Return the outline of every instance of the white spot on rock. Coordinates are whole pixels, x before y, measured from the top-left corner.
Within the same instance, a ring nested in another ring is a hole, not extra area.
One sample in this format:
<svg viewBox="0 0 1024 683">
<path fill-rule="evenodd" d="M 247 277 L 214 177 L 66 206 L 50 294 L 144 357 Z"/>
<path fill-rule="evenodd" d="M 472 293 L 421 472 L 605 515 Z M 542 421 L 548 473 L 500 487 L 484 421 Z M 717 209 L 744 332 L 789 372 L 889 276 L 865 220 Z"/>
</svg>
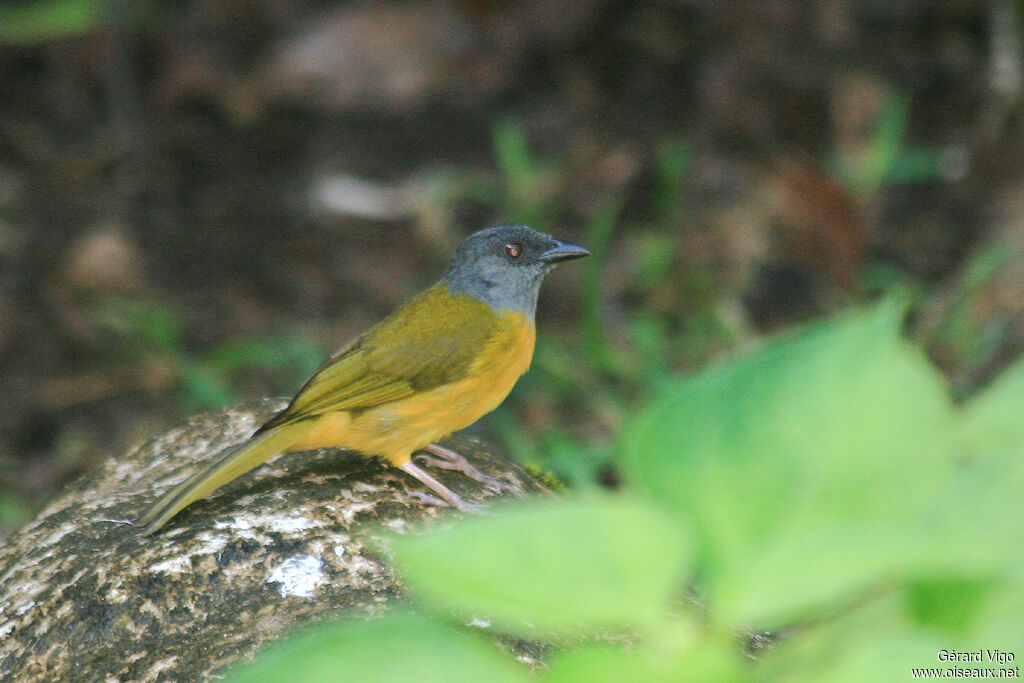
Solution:
<svg viewBox="0 0 1024 683">
<path fill-rule="evenodd" d="M 159 573 L 182 573 L 191 568 L 191 557 L 187 555 L 180 555 L 155 564 L 150 567 L 151 571 Z"/>
<path fill-rule="evenodd" d="M 325 526 L 322 522 L 305 517 L 271 517 L 269 520 L 269 530 L 284 533 L 292 533 L 322 526 Z"/>
<path fill-rule="evenodd" d="M 55 530 L 44 539 L 39 542 L 39 547 L 49 547 L 56 546 L 59 541 L 66 535 L 72 531 L 74 531 L 74 526 L 70 524 L 65 524 Z"/>
<path fill-rule="evenodd" d="M 305 516 L 297 515 L 282 516 L 269 514 L 265 515 L 242 513 L 227 521 L 219 521 L 214 524 L 217 529 L 229 529 L 245 537 L 256 538 L 256 534 L 270 531 L 288 534 L 293 534 L 307 530 L 325 526 L 325 522 Z"/>
<path fill-rule="evenodd" d="M 279 583 L 278 589 L 282 597 L 294 596 L 299 597 L 312 597 L 319 585 L 326 582 L 326 576 L 322 569 L 323 563 L 319 558 L 308 555 L 289 557 L 269 575 L 267 583 Z"/>
<path fill-rule="evenodd" d="M 203 533 L 197 537 L 197 545 L 187 553 L 171 557 L 150 567 L 150 571 L 165 573 L 183 573 L 191 570 L 193 557 L 197 557 L 215 554 L 225 547 L 227 542 L 225 538 L 213 536 L 207 533 Z"/>
<path fill-rule="evenodd" d="M 159 660 L 152 665 L 149 672 L 151 675 L 155 674 L 159 674 L 168 669 L 172 668 L 177 663 L 178 657 L 175 655 Z"/>
</svg>

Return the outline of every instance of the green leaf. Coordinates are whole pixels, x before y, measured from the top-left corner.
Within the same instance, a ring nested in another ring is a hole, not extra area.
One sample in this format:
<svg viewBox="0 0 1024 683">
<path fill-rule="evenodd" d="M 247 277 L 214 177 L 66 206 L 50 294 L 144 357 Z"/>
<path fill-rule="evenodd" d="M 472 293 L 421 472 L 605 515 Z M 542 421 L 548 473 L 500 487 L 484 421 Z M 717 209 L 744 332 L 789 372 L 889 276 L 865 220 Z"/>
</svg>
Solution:
<svg viewBox="0 0 1024 683">
<path fill-rule="evenodd" d="M 735 683 L 749 679 L 740 651 L 730 634 L 712 640 L 705 634 L 699 638 L 692 628 L 689 633 L 679 633 L 666 622 L 658 636 L 657 642 L 640 644 L 630 649 L 616 648 L 603 644 L 589 646 L 560 653 L 551 658 L 548 674 L 538 678 L 544 683 L 590 683 L 636 681 L 647 683 L 677 683 L 681 681 L 722 682 Z"/>
<path fill-rule="evenodd" d="M 1020 665 L 1020 643 L 1024 642 L 1024 621 L 1021 617 L 1024 612 L 1024 579 L 1019 574 L 1004 586 L 1000 586 L 998 592 L 990 596 L 977 620 L 977 625 L 971 633 L 973 644 L 1016 653 L 1018 658 L 1015 663 Z"/>
<path fill-rule="evenodd" d="M 901 681 L 912 679 L 912 669 L 939 667 L 938 652 L 944 648 L 955 648 L 959 642 L 939 633 L 930 633 L 919 628 L 906 618 L 901 594 L 894 593 L 850 613 L 832 622 L 816 626 L 781 640 L 774 653 L 768 653 L 757 669 L 757 680 L 775 683 L 814 681 L 825 682 Z"/>
<path fill-rule="evenodd" d="M 1020 359 L 1004 371 L 991 385 L 971 399 L 965 407 L 962 424 L 966 458 L 958 478 L 957 504 L 944 511 L 951 527 L 955 527 L 956 534 L 948 539 L 953 548 L 974 548 L 985 557 L 1002 559 L 1019 582 L 1024 582 L 1024 419 L 1024 359 Z"/>
<path fill-rule="evenodd" d="M 930 578 L 912 582 L 908 586 L 906 591 L 909 613 L 920 623 L 939 627 L 951 632 L 964 633 L 974 621 L 992 593 L 994 586 L 991 580 L 953 576 L 944 578 Z"/>
<path fill-rule="evenodd" d="M 348 621 L 332 624 L 287 640 L 279 646 L 260 655 L 252 665 L 230 672 L 227 678 L 234 683 L 290 683 L 297 680 L 307 683 L 342 681 L 415 681 L 419 683 L 446 683 L 452 681 L 524 682 L 530 679 L 491 644 L 478 637 L 455 630 L 444 624 L 414 614 L 390 615 L 371 621 Z"/>
<path fill-rule="evenodd" d="M 769 626 L 804 615 L 820 604 L 848 598 L 880 581 L 891 580 L 918 567 L 937 545 L 936 535 L 923 532 L 923 515 L 952 474 L 956 449 L 953 408 L 942 380 L 922 355 L 900 337 L 902 306 L 893 302 L 812 327 L 797 337 L 774 341 L 759 351 L 672 385 L 626 433 L 625 473 L 629 481 L 658 498 L 687 519 L 695 519 L 701 540 L 710 600 L 723 619 Z"/>
<path fill-rule="evenodd" d="M 968 441 L 977 457 L 988 459 L 1020 461 L 1024 453 L 1024 369 L 1024 359 L 1020 359 L 1000 374 L 992 384 L 976 395 L 964 407 L 964 430 Z"/>
<path fill-rule="evenodd" d="M 536 635 L 538 630 L 563 633 L 590 632 L 605 628 L 646 627 L 660 619 L 690 566 L 690 549 L 680 525 L 645 503 L 619 496 L 597 495 L 569 500 L 535 501 L 495 510 L 493 516 L 467 519 L 452 529 L 428 535 L 394 538 L 396 565 L 404 572 L 413 594 L 442 609 L 492 620 L 502 629 Z"/>
<path fill-rule="evenodd" d="M 780 641 L 774 654 L 767 656 L 758 671 L 758 679 L 773 683 L 791 681 L 886 681 L 911 680 L 915 669 L 941 669 L 940 677 L 950 678 L 953 668 L 1009 669 L 1019 665 L 1019 660 L 1001 663 L 988 657 L 998 651 L 1019 653 L 1019 644 L 1024 636 L 1024 593 L 1019 590 L 984 589 L 992 594 L 984 601 L 986 608 L 977 618 L 964 623 L 968 628 L 953 632 L 943 629 L 932 619 L 920 620 L 916 609 L 920 604 L 916 586 L 908 593 L 896 591 L 868 603 L 835 620 L 810 627 Z M 948 658 L 949 652 L 976 652 L 981 650 L 982 662 L 956 662 Z M 955 603 L 961 601 L 958 590 L 951 590 L 945 596 Z M 974 594 L 979 586 L 966 590 Z"/>
</svg>

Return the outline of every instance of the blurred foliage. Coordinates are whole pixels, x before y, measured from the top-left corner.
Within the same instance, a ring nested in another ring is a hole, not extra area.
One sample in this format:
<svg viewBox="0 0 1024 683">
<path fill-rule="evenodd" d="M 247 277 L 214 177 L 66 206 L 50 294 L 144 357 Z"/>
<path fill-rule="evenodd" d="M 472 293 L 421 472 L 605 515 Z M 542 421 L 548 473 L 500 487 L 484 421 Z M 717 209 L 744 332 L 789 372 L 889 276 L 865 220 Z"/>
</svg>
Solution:
<svg viewBox="0 0 1024 683">
<path fill-rule="evenodd" d="M 677 239 L 657 226 L 679 219 L 687 211 L 692 160 L 687 142 L 675 135 L 659 143 L 649 184 L 653 215 L 644 220 L 623 218 L 627 194 L 615 187 L 605 188 L 593 198 L 581 240 L 593 255 L 574 267 L 583 270 L 580 285 L 580 332 L 557 335 L 547 330 L 539 335 L 532 370 L 519 383 L 515 392 L 487 423 L 494 429 L 504 448 L 522 462 L 548 468 L 574 486 L 592 486 L 611 465 L 612 439 L 635 402 L 671 371 L 700 365 L 732 341 L 733 335 L 716 310 L 718 298 L 713 277 L 698 266 L 678 272 Z M 552 192 L 574 176 L 567 159 L 541 158 L 532 151 L 523 126 L 510 116 L 494 123 L 492 141 L 498 175 L 488 181 L 479 178 L 464 187 L 464 195 L 483 202 L 494 216 L 529 217 L 522 222 L 557 227 L 569 212 L 564 191 Z M 609 321 L 609 279 L 615 251 L 617 262 L 628 261 L 627 283 L 639 300 L 649 302 L 683 284 L 687 308 L 664 311 L 650 305 L 615 308 L 616 321 Z M 548 414 L 575 416 L 584 429 L 569 430 L 563 425 L 549 424 L 534 432 L 534 438 L 523 439 L 523 425 L 541 410 Z"/>
<path fill-rule="evenodd" d="M 425 683 L 483 680 L 499 683 L 523 680 L 514 664 L 501 656 L 489 642 L 477 636 L 454 631 L 435 621 L 416 614 L 391 614 L 387 620 L 367 621 L 343 631 L 334 629 L 314 631 L 289 642 L 286 649 L 269 653 L 258 665 L 233 677 L 238 681 L 329 681 L 348 680 L 371 681 L 421 681 Z M 478 678 L 485 671 L 486 679 Z"/>
<path fill-rule="evenodd" d="M 897 680 L 910 677 L 912 667 L 933 667 L 940 651 L 1013 650 L 1024 636 L 1024 422 L 1024 360 L 963 407 L 954 406 L 942 379 L 918 349 L 900 336 L 905 306 L 892 299 L 871 309 L 849 313 L 687 378 L 672 378 L 622 433 L 620 450 L 626 482 L 620 493 L 577 492 L 557 500 L 526 501 L 433 533 L 393 537 L 386 543 L 423 617 L 394 612 L 372 623 L 338 622 L 281 646 L 238 673 L 233 680 L 325 680 L 345 676 L 390 681 L 413 670 L 418 680 L 655 681 L 712 680 Z M 512 671 L 472 632 L 483 630 L 552 643 L 557 649 L 545 671 Z M 745 656 L 736 634 L 777 633 L 773 647 Z M 977 667 L 1012 668 L 1016 664 L 987 661 Z"/>
<path fill-rule="evenodd" d="M 322 361 L 324 352 L 309 341 L 305 335 L 295 332 L 249 338 L 234 338 L 196 353 L 189 351 L 184 320 L 173 305 L 147 300 L 110 301 L 98 318 L 106 328 L 117 334 L 129 357 L 140 359 L 156 359 L 169 370 L 172 383 L 178 387 L 181 410 L 186 413 L 219 408 L 240 401 L 244 397 L 238 386 L 238 378 L 252 372 L 261 372 L 274 393 L 280 395 L 294 393 L 296 382 L 312 373 Z"/>
<path fill-rule="evenodd" d="M 955 358 L 957 366 L 970 369 L 983 368 L 997 362 L 1008 339 L 1012 339 L 1018 326 L 1019 304 L 1012 300 L 1006 300 L 1000 281 L 1015 276 L 1023 252 L 1020 244 L 1012 244 L 1003 239 L 996 239 L 977 249 L 967 258 L 958 275 L 956 288 L 945 304 L 945 310 L 933 320 L 928 332 L 932 344 L 945 356 Z M 954 375 L 954 390 L 958 397 L 969 392 L 978 379 L 962 371 L 959 376 Z"/>
<path fill-rule="evenodd" d="M 0 6 L 0 44 L 29 45 L 48 42 L 93 31 L 102 23 L 104 3 L 100 0 L 37 0 L 26 2 L 7 2 Z"/>
<path fill-rule="evenodd" d="M 551 225 L 555 216 L 560 186 L 557 179 L 564 177 L 554 160 L 541 159 L 531 151 L 526 130 L 520 121 L 512 117 L 499 120 L 493 127 L 492 146 L 497 168 L 502 180 L 501 184 L 502 192 L 497 209 L 501 215 L 516 216 L 518 221 L 530 225 Z"/>
<path fill-rule="evenodd" d="M 941 178 L 949 169 L 943 169 L 944 156 L 942 150 L 927 146 L 908 146 L 906 138 L 911 108 L 910 92 L 898 90 L 889 94 L 885 99 L 873 128 L 866 137 L 864 148 L 860 154 L 844 153 L 840 150 L 833 150 L 830 161 L 831 173 L 842 180 L 853 196 L 866 200 L 872 198 L 886 185 L 901 184 L 919 185 Z"/>
<path fill-rule="evenodd" d="M 34 506 L 32 501 L 24 500 L 5 492 L 0 492 L 0 528 L 6 528 L 15 529 L 19 528 L 31 520 L 34 514 Z"/>
</svg>

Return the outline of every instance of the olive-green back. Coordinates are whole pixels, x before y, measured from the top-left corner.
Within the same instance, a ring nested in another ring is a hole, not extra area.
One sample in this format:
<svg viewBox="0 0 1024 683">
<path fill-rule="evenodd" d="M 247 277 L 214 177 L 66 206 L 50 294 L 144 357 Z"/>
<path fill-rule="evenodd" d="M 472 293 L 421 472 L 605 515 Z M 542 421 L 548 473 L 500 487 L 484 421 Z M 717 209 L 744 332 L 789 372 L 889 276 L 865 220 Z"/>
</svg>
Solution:
<svg viewBox="0 0 1024 683">
<path fill-rule="evenodd" d="M 470 297 L 450 294 L 446 285 L 435 285 L 416 296 L 332 357 L 306 382 L 287 408 L 262 427 L 260 431 L 334 411 L 358 411 L 405 397 L 465 378 L 476 356 L 487 347 L 487 340 L 499 330 L 499 317 L 487 304 Z"/>
</svg>

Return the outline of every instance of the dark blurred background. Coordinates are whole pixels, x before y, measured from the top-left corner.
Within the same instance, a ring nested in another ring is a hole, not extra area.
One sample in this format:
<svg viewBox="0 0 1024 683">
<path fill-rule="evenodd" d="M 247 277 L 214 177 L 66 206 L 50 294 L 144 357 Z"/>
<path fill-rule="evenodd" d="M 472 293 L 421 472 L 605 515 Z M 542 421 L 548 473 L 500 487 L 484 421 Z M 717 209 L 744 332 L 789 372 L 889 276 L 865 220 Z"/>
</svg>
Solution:
<svg viewBox="0 0 1024 683">
<path fill-rule="evenodd" d="M 522 222 L 590 247 L 596 256 L 557 271 L 544 285 L 535 365 L 505 405 L 476 429 L 521 459 L 546 467 L 571 484 L 615 484 L 614 435 L 662 379 L 742 350 L 770 331 L 900 290 L 914 301 L 908 332 L 925 346 L 961 398 L 982 385 L 1019 351 L 1024 334 L 1024 144 L 1020 103 L 1022 2 L 992 0 L 667 0 L 320 2 L 293 0 L 214 1 L 24 0 L 0 4 L 0 529 L 21 525 L 70 478 L 193 413 L 260 396 L 291 394 L 327 354 L 437 277 L 454 247 L 467 232 L 501 222 Z"/>
</svg>

